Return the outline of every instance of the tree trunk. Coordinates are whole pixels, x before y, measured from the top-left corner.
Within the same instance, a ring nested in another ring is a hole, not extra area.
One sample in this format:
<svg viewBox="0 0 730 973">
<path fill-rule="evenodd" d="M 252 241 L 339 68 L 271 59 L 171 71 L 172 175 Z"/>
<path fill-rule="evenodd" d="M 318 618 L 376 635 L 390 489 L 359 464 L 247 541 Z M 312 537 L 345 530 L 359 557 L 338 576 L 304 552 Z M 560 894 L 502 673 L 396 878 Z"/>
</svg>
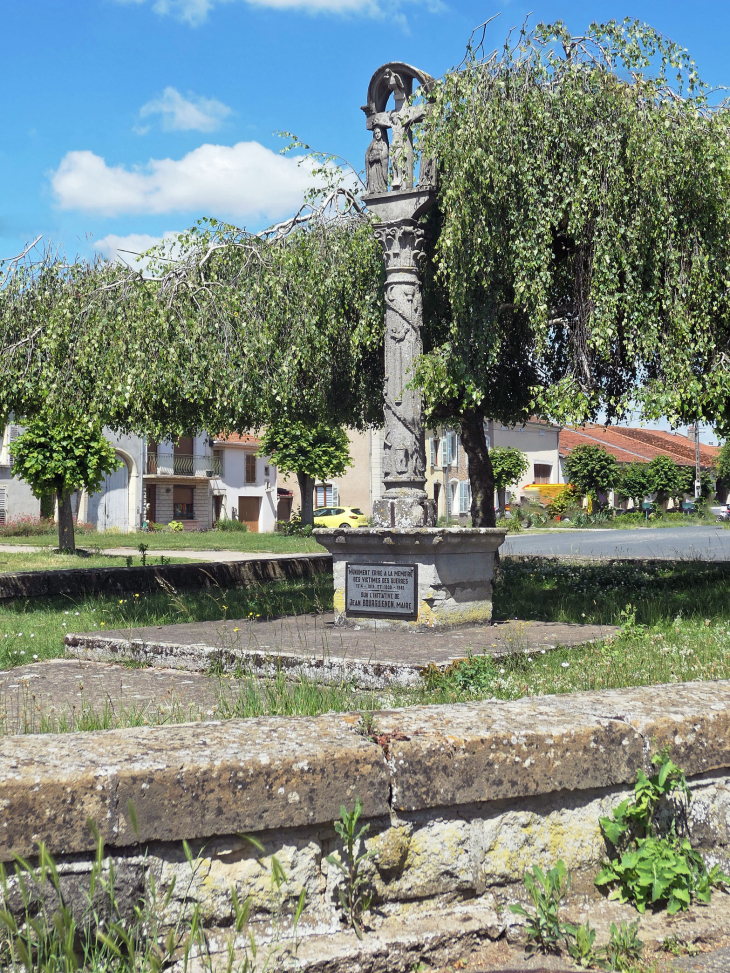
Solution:
<svg viewBox="0 0 730 973">
<path fill-rule="evenodd" d="M 495 527 L 494 492 L 494 474 L 485 435 L 483 414 L 474 410 L 462 413 L 460 423 L 462 444 L 468 456 L 469 464 L 469 476 L 472 496 L 471 505 L 472 527 Z"/>
<path fill-rule="evenodd" d="M 506 488 L 502 488 L 497 491 L 499 512 L 500 516 L 504 516 L 506 508 Z"/>
<path fill-rule="evenodd" d="M 314 478 L 305 473 L 297 472 L 297 478 L 299 486 L 301 499 L 301 517 L 302 525 L 313 525 L 313 502 Z"/>
<path fill-rule="evenodd" d="M 73 516 L 71 503 L 72 491 L 57 490 L 58 504 L 59 551 L 63 553 L 75 553 L 75 546 Z"/>
</svg>

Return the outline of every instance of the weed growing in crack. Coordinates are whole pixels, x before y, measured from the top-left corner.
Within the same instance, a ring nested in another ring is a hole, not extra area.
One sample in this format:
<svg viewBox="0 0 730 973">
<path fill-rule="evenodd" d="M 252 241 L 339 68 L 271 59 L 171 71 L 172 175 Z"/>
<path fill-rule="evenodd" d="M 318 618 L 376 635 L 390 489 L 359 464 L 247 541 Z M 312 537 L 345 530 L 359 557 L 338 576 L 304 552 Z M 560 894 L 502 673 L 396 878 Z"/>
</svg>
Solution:
<svg viewBox="0 0 730 973">
<path fill-rule="evenodd" d="M 712 886 L 730 883 L 730 876 L 725 875 L 717 865 L 708 870 L 700 853 L 693 849 L 689 839 L 676 833 L 676 814 L 672 817 L 668 834 L 661 834 L 656 823 L 656 813 L 661 801 L 677 797 L 677 813 L 686 820 L 691 794 L 683 772 L 672 762 L 666 750 L 651 759 L 658 770 L 650 779 L 639 769 L 633 799 L 621 802 L 612 812 L 612 817 L 601 818 L 599 822 L 604 836 L 614 850 L 616 856 L 604 864 L 594 883 L 599 887 L 611 887 L 609 898 L 632 904 L 643 914 L 647 907 L 665 907 L 670 915 L 690 906 L 693 897 L 704 903 L 710 903 Z"/>
<path fill-rule="evenodd" d="M 371 905 L 372 895 L 365 890 L 368 882 L 362 871 L 363 864 L 375 854 L 368 850 L 358 855 L 358 847 L 364 836 L 369 830 L 369 824 L 364 825 L 358 829 L 358 822 L 363 810 L 362 804 L 357 797 L 354 809 L 349 813 L 345 806 L 341 806 L 341 820 L 333 822 L 336 832 L 345 844 L 345 863 L 335 854 L 328 855 L 326 861 L 341 871 L 345 878 L 345 887 L 338 889 L 339 901 L 347 920 L 360 940 L 363 936 L 363 928 L 362 915 Z"/>
</svg>

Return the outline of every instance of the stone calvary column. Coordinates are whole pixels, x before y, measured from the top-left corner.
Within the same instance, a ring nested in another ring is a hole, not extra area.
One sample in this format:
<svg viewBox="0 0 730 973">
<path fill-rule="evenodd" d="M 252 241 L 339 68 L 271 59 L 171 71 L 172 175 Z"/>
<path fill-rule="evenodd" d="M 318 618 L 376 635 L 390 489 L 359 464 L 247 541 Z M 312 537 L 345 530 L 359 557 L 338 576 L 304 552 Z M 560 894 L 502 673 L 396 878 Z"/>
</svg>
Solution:
<svg viewBox="0 0 730 973">
<path fill-rule="evenodd" d="M 420 219 L 436 201 L 436 160 L 421 159 L 419 179 L 415 182 L 412 126 L 424 120 L 432 77 L 405 63 L 395 62 L 380 67 L 371 78 L 364 110 L 372 140 L 366 152 L 367 193 L 363 198 L 370 212 L 379 218 L 374 231 L 383 248 L 385 267 L 385 380 L 384 393 L 383 496 L 372 504 L 373 528 L 353 530 L 315 530 L 316 539 L 333 554 L 335 624 L 359 628 L 437 628 L 490 621 L 494 554 L 507 533 L 499 529 L 436 528 L 436 507 L 426 492 L 426 462 L 422 394 L 411 386 L 415 364 L 422 351 L 422 268 L 427 241 L 426 230 Z M 426 101 L 412 105 L 414 83 L 418 82 Z M 387 110 L 392 96 L 394 108 Z"/>
</svg>

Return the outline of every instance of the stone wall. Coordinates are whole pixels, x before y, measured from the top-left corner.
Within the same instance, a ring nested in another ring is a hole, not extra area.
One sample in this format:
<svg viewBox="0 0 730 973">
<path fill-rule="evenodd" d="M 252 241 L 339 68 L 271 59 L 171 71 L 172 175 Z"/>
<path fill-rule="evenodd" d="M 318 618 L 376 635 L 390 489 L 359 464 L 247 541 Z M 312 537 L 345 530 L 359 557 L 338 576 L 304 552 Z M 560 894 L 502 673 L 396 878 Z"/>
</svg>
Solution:
<svg viewBox="0 0 730 973">
<path fill-rule="evenodd" d="M 587 894 L 606 850 L 597 821 L 629 793 L 639 768 L 651 773 L 651 755 L 666 746 L 687 775 L 695 795 L 689 822 L 693 840 L 711 863 L 729 864 L 730 790 L 730 681 L 447 706 L 419 707 L 377 713 L 365 724 L 360 714 L 335 714 L 311 718 L 271 718 L 114 731 L 5 738 L 0 763 L 0 861 L 34 854 L 40 841 L 47 843 L 72 894 L 88 877 L 96 843 L 86 821 L 95 821 L 115 866 L 122 902 L 150 892 L 152 878 L 161 901 L 175 880 L 177 884 L 162 918 L 170 924 L 198 903 L 206 924 L 226 928 L 232 919 L 231 889 L 254 900 L 253 914 L 264 936 L 275 921 L 285 928 L 302 887 L 308 899 L 299 932 L 306 939 L 341 930 L 341 914 L 336 893 L 341 876 L 326 857 L 342 849 L 332 824 L 343 804 L 351 809 L 359 797 L 371 830 L 366 843 L 374 855 L 368 866 L 374 901 L 371 924 L 402 916 L 415 921 L 426 909 L 447 918 L 467 906 L 471 923 L 478 916 L 485 935 L 498 936 L 513 919 L 503 906 L 517 895 L 525 870 L 536 863 L 548 868 L 561 857 Z M 270 866 L 275 853 L 288 878 L 279 893 L 272 894 Z M 184 854 L 183 838 L 191 844 L 193 867 Z M 264 850 L 257 849 L 244 835 L 253 834 Z"/>
<path fill-rule="evenodd" d="M 0 575 L 0 600 L 17 598 L 64 595 L 72 596 L 95 593 L 159 591 L 161 582 L 168 583 L 178 589 L 204 589 L 210 587 L 230 587 L 268 581 L 303 578 L 332 570 L 332 557 L 327 553 L 305 555 L 259 557 L 250 561 L 185 563 L 159 565 L 42 571 Z"/>
</svg>

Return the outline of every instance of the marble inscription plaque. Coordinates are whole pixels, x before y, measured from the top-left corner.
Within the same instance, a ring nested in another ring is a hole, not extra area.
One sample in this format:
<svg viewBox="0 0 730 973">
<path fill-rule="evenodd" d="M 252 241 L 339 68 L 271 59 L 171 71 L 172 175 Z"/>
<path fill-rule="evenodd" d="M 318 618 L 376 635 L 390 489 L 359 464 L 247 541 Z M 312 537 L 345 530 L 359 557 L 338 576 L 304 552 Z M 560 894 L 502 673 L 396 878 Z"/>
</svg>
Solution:
<svg viewBox="0 0 730 973">
<path fill-rule="evenodd" d="M 394 617 L 410 619 L 417 617 L 417 566 L 412 564 L 384 563 L 346 563 L 346 586 L 345 596 L 347 616 L 373 616 Z"/>
</svg>

